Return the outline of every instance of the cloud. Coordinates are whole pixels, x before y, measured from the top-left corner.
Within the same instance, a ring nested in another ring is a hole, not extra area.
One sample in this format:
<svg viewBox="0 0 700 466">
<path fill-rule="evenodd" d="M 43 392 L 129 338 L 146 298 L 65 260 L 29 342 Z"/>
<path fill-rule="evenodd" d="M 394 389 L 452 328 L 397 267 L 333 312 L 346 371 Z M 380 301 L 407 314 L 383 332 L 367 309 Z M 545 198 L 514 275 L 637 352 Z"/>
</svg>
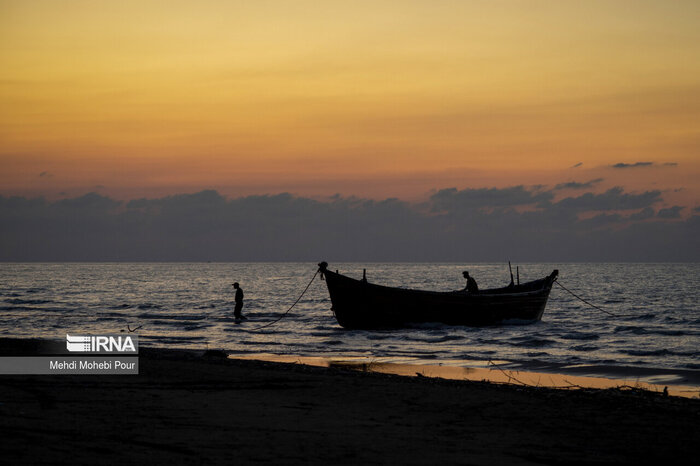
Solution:
<svg viewBox="0 0 700 466">
<path fill-rule="evenodd" d="M 39 174 L 39 177 L 43 178 L 47 178 L 54 177 L 52 176 L 54 175 L 47 171 L 44 171 Z"/>
<path fill-rule="evenodd" d="M 414 204 L 392 198 L 381 200 L 336 196 L 324 201 L 282 193 L 228 199 L 214 191 L 122 202 L 95 193 L 54 202 L 20 197 L 0 197 L 0 261 L 230 261 L 457 261 L 462 262 L 515 260 L 528 261 L 700 261 L 700 216 L 680 217 L 681 205 L 661 210 L 655 215 L 652 205 L 662 200 L 658 191 L 633 194 L 616 187 L 601 194 L 585 193 L 556 201 L 551 191 L 516 186 L 501 188 L 439 190 L 426 204 Z M 580 212 L 595 211 L 594 216 L 580 217 Z M 626 217 L 619 210 L 636 210 Z"/>
<path fill-rule="evenodd" d="M 672 207 L 660 209 L 657 214 L 658 218 L 669 219 L 677 219 L 681 217 L 681 211 L 685 208 L 681 206 L 672 206 Z"/>
<path fill-rule="evenodd" d="M 599 178 L 582 183 L 576 182 L 569 182 L 558 184 L 553 188 L 557 190 L 564 189 L 584 189 L 589 188 L 605 180 L 603 178 Z"/>
<path fill-rule="evenodd" d="M 678 166 L 678 162 L 667 162 L 662 164 L 658 164 L 654 162 L 637 162 L 633 163 L 616 163 L 610 167 L 617 168 L 630 168 L 651 167 L 673 167 Z"/>
<path fill-rule="evenodd" d="M 649 167 L 653 165 L 653 162 L 638 162 L 634 163 L 617 163 L 611 166 L 614 168 L 630 168 L 645 167 Z"/>
<path fill-rule="evenodd" d="M 108 213 L 122 204 L 122 201 L 117 201 L 105 196 L 92 192 L 76 198 L 60 200 L 53 204 L 54 209 L 60 212 L 79 212 L 77 213 L 93 212 Z"/>
<path fill-rule="evenodd" d="M 639 211 L 630 215 L 628 219 L 635 221 L 640 221 L 649 219 L 655 217 L 655 211 L 649 207 L 645 207 Z"/>
<path fill-rule="evenodd" d="M 640 194 L 633 194 L 625 193 L 621 187 L 614 187 L 600 194 L 586 193 L 577 197 L 569 197 L 561 200 L 554 205 L 559 208 L 574 210 L 579 212 L 592 211 L 627 210 L 637 209 L 648 207 L 658 202 L 662 201 L 661 192 L 657 190 L 644 192 Z"/>
<path fill-rule="evenodd" d="M 577 168 L 582 166 L 583 164 L 583 162 L 578 162 L 580 163 L 577 163 L 570 168 Z"/>
<path fill-rule="evenodd" d="M 434 211 L 449 211 L 488 208 L 501 208 L 537 204 L 550 201 L 554 196 L 550 191 L 529 190 L 522 186 L 516 186 L 507 188 L 487 188 L 458 190 L 455 188 L 443 189 L 432 195 L 430 199 Z"/>
<path fill-rule="evenodd" d="M 588 228 L 597 228 L 599 227 L 608 226 L 612 224 L 621 222 L 624 218 L 619 214 L 614 214 L 602 213 L 586 219 L 580 221 L 580 224 Z"/>
</svg>

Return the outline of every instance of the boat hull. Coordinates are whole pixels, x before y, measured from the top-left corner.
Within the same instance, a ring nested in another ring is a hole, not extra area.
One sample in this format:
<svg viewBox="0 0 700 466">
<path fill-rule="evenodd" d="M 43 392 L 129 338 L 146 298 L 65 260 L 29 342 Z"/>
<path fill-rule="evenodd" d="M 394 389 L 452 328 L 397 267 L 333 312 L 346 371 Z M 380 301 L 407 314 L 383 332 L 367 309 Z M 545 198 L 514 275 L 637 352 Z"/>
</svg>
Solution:
<svg viewBox="0 0 700 466">
<path fill-rule="evenodd" d="M 332 304 L 332 309 L 338 322 L 342 327 L 354 329 L 389 328 L 405 327 L 414 324 L 434 322 L 450 325 L 475 326 L 487 326 L 508 323 L 525 323 L 539 321 L 543 315 L 551 288 L 557 272 L 541 280 L 499 289 L 485 290 L 477 294 L 471 294 L 464 291 L 446 292 L 436 292 L 388 287 L 369 283 L 365 280 L 356 280 L 328 270 L 322 270 L 327 284 Z"/>
</svg>

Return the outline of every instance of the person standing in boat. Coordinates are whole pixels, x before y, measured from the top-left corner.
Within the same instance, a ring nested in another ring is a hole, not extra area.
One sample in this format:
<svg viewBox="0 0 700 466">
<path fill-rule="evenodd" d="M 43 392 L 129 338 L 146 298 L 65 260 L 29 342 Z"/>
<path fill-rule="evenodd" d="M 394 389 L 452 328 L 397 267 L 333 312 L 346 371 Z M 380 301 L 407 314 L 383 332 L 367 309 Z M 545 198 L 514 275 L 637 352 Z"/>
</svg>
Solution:
<svg viewBox="0 0 700 466">
<path fill-rule="evenodd" d="M 476 294 L 479 290 L 476 282 L 474 278 L 470 276 L 468 271 L 464 271 L 463 274 L 464 277 L 467 281 L 466 286 L 464 290 L 470 293 Z"/>
<path fill-rule="evenodd" d="M 242 290 L 238 282 L 232 284 L 235 290 L 235 298 L 234 319 L 241 320 L 246 319 L 246 317 L 242 315 L 243 299 L 244 295 Z"/>
</svg>

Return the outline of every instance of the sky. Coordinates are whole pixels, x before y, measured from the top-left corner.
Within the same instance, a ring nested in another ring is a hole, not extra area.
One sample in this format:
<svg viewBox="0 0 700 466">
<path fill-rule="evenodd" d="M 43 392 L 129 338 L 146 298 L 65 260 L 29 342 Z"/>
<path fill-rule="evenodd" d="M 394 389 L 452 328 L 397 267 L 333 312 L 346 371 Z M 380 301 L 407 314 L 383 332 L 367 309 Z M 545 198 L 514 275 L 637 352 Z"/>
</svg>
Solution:
<svg viewBox="0 0 700 466">
<path fill-rule="evenodd" d="M 647 207 L 646 223 L 692 222 L 700 202 L 700 3 L 696 1 L 611 0 L 580 2 L 544 1 L 254 1 L 0 1 L 0 196 L 57 203 L 93 193 L 125 209 L 130 201 L 181 199 L 211 190 L 227 202 L 288 194 L 302 201 L 327 203 L 360 199 L 378 203 L 394 199 L 421 215 L 433 211 L 436 196 L 448 189 L 469 193 L 548 192 L 551 205 L 584 196 L 637 196 L 659 192 L 652 203 L 633 210 L 602 208 L 575 211 L 581 222 L 605 213 L 628 219 L 612 229 L 626 228 Z M 517 214 L 548 210 L 540 202 L 509 205 Z M 485 204 L 480 207 L 490 215 L 509 213 Z"/>
</svg>

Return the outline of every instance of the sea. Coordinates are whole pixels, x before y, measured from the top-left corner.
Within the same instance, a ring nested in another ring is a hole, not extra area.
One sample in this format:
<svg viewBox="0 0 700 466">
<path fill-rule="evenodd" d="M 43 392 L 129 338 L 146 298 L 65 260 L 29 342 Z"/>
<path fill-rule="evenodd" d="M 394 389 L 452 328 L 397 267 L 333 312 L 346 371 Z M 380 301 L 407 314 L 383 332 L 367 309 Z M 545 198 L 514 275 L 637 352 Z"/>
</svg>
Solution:
<svg viewBox="0 0 700 466">
<path fill-rule="evenodd" d="M 7 337 L 24 337 L 64 340 L 66 334 L 111 334 L 136 330 L 141 346 L 207 349 L 222 349 L 233 355 L 249 356 L 258 354 L 351 359 L 411 364 L 462 365 L 493 363 L 561 373 L 572 372 L 644 379 L 652 373 L 658 382 L 700 385 L 700 289 L 696 280 L 700 277 L 700 263 L 513 263 L 513 274 L 523 282 L 541 278 L 559 269 L 559 282 L 588 304 L 555 284 L 541 322 L 524 325 L 503 325 L 481 328 L 427 324 L 392 330 L 345 330 L 335 320 L 325 282 L 315 275 L 316 263 L 1 263 L 0 274 L 0 333 Z M 463 270 L 468 270 L 482 289 L 505 286 L 511 281 L 508 263 L 330 263 L 329 269 L 360 279 L 365 268 L 369 282 L 392 286 L 444 291 L 464 288 Z M 234 280 L 240 283 L 245 295 L 244 314 L 249 318 L 238 325 L 233 319 Z"/>
</svg>

